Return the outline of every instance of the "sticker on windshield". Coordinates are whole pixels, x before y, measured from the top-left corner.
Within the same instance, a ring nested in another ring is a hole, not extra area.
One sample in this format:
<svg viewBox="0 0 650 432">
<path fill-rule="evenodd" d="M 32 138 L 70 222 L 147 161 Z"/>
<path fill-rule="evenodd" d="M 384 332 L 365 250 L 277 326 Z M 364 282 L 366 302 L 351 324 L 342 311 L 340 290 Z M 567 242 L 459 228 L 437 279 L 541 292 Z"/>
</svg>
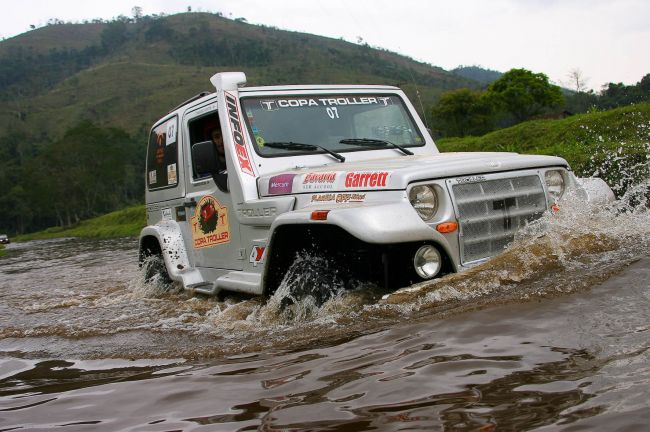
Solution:
<svg viewBox="0 0 650 432">
<path fill-rule="evenodd" d="M 262 100 L 264 101 L 260 101 L 260 103 L 262 107 L 265 111 L 274 111 L 278 110 L 278 106 L 276 101 L 270 100 L 271 101 L 266 101 Z"/>
<path fill-rule="evenodd" d="M 270 100 L 260 100 L 260 106 L 266 111 L 276 111 L 280 109 L 291 108 L 314 107 L 334 107 L 358 105 L 380 105 L 385 106 L 392 105 L 391 97 L 343 96 L 337 97 L 309 98 L 280 99 Z"/>
</svg>

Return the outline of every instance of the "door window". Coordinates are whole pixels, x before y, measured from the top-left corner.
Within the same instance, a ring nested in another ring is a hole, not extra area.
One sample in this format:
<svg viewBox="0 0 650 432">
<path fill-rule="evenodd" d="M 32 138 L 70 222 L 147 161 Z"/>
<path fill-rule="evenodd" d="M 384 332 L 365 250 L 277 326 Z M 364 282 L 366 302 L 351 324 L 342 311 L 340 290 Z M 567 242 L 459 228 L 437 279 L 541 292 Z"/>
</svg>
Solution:
<svg viewBox="0 0 650 432">
<path fill-rule="evenodd" d="M 174 187 L 178 184 L 178 117 L 175 116 L 159 124 L 152 129 L 149 139 L 147 158 L 147 187 L 151 190 Z"/>
</svg>

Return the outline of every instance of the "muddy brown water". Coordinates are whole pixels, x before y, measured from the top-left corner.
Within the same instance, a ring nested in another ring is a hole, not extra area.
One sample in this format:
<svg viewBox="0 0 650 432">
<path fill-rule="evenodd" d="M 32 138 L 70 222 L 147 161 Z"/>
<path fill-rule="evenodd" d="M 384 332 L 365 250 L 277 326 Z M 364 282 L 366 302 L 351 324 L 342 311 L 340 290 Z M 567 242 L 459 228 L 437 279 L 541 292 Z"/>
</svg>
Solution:
<svg viewBox="0 0 650 432">
<path fill-rule="evenodd" d="M 97 241 L 66 239 L 11 244 L 0 264 L 0 431 L 19 430 L 103 431 L 326 430 L 482 430 L 647 430 L 650 416 L 650 217 L 645 209 L 566 208 L 557 216 L 548 216 L 520 236 L 506 253 L 472 270 L 408 288 L 390 295 L 365 286 L 338 296 L 319 308 L 306 301 L 287 309 L 279 308 L 281 293 L 269 300 L 231 296 L 216 299 L 163 290 L 154 284 L 144 284 L 137 266 L 137 242 L 133 238 Z"/>
</svg>

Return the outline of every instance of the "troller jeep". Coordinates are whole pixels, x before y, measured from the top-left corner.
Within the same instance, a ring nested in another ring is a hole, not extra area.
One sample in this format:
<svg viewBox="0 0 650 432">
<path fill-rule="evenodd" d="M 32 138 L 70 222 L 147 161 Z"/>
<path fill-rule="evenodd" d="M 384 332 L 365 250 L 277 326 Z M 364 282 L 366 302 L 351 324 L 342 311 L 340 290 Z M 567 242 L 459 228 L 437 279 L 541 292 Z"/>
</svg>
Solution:
<svg viewBox="0 0 650 432">
<path fill-rule="evenodd" d="M 611 199 L 611 190 L 600 179 L 577 181 L 564 158 L 503 153 L 440 153 L 410 102 L 398 87 L 363 85 L 313 85 L 246 88 L 244 73 L 218 73 L 210 79 L 217 91 L 196 96 L 169 113 L 153 126 L 149 139 L 146 172 L 147 225 L 140 235 L 141 263 L 149 256 L 160 256 L 165 265 L 157 267 L 163 275 L 188 289 L 209 294 L 227 290 L 261 295 L 274 292 L 297 257 L 326 257 L 343 275 L 395 288 L 471 267 L 503 251 L 518 229 L 554 209 L 567 188 L 574 188 L 588 199 Z M 224 138 L 221 151 L 211 138 L 216 130 Z"/>
</svg>

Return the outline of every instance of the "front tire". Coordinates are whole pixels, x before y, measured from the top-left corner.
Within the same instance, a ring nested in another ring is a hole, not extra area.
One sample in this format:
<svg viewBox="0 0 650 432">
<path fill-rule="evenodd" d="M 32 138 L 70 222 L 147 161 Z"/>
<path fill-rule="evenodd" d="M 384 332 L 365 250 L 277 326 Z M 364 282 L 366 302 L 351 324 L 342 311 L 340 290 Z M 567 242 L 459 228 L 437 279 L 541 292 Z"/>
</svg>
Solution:
<svg viewBox="0 0 650 432">
<path fill-rule="evenodd" d="M 171 285 L 172 281 L 168 273 L 163 259 L 161 255 L 155 254 L 157 255 L 151 255 L 146 258 L 142 264 L 143 271 L 144 275 L 145 283 L 149 284 L 154 283 L 159 283 L 166 286 Z"/>
<path fill-rule="evenodd" d="M 345 289 L 345 283 L 335 266 L 325 258 L 318 256 L 307 254 L 301 256 L 297 256 L 295 261 L 291 264 L 285 273 L 276 292 L 281 298 L 281 306 L 286 307 L 299 302 L 309 300 L 319 307 Z"/>
</svg>

